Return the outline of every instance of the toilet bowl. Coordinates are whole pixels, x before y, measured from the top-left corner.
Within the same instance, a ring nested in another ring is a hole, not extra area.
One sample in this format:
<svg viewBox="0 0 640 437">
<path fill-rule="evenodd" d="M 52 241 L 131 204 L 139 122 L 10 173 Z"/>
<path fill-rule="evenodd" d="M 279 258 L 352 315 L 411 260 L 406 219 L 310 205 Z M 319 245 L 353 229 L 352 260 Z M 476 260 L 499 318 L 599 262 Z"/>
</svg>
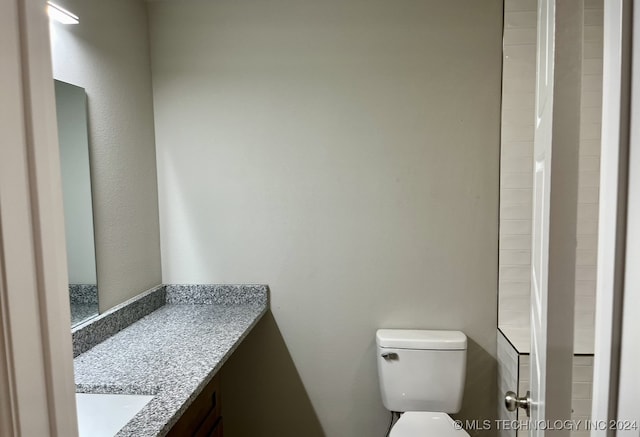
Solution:
<svg viewBox="0 0 640 437">
<path fill-rule="evenodd" d="M 404 413 L 392 428 L 389 437 L 469 437 L 468 433 L 461 429 L 457 429 L 455 423 L 451 417 L 445 413 L 429 412 L 416 412 L 413 411 Z"/>
<path fill-rule="evenodd" d="M 467 340 L 465 334 L 459 331 L 380 329 L 376 334 L 378 374 L 383 405 L 390 411 L 403 412 L 399 420 L 395 423 L 390 432 L 390 437 L 465 437 L 470 435 L 458 427 L 448 413 L 457 413 L 461 408 L 465 380 Z"/>
</svg>

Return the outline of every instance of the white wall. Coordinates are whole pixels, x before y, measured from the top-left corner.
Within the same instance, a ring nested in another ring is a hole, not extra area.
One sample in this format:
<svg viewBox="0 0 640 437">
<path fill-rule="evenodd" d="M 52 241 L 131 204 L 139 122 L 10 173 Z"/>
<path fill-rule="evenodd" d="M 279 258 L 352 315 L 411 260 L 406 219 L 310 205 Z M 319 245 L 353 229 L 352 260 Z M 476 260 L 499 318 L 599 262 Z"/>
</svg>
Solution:
<svg viewBox="0 0 640 437">
<path fill-rule="evenodd" d="M 56 111 L 60 152 L 60 160 L 65 218 L 65 235 L 66 239 L 68 272 L 70 284 L 96 284 L 96 269 L 89 158 L 87 124 L 86 98 L 85 89 L 56 80 L 55 84 L 56 102 Z"/>
<path fill-rule="evenodd" d="M 232 435 L 320 435 L 352 437 L 383 435 L 388 419 L 380 400 L 374 356 L 374 332 L 380 327 L 463 329 L 470 337 L 469 374 L 462 416 L 475 418 L 494 417 L 496 393 L 497 247 L 502 11 L 502 1 L 351 0 L 318 2 L 286 0 L 220 1 L 149 2 L 159 188 L 163 281 L 167 283 L 255 282 L 271 284 L 273 321 L 263 323 L 255 338 L 284 343 L 264 346 L 264 355 L 254 352 L 243 378 L 264 377 L 241 402 L 243 420 L 234 421 L 233 404 L 225 387 L 225 431 Z M 299 382 L 310 399 L 290 399 L 291 392 L 270 384 L 284 379 L 269 350 L 291 355 L 291 384 Z M 309 419 L 299 420 L 300 406 L 309 401 Z"/>
<path fill-rule="evenodd" d="M 55 78 L 85 88 L 88 100 L 89 134 L 95 228 L 98 285 L 101 312 L 161 282 L 161 275 L 152 94 L 146 7 L 142 1 L 134 0 L 92 1 L 80 0 L 63 0 L 57 2 L 80 17 L 80 24 L 71 26 L 55 24 L 52 30 L 52 53 Z"/>
<path fill-rule="evenodd" d="M 534 109 L 536 46 L 537 0 L 505 0 L 505 11 L 501 153 L 500 224 L 500 243 L 499 326 L 522 353 L 529 351 L 530 278 L 531 274 L 530 260 L 533 168 Z M 574 347 L 577 354 L 593 354 L 594 333 L 598 197 L 602 100 L 602 86 L 603 0 L 584 0 L 584 26 L 579 163 L 578 221 L 577 227 L 576 280 Z"/>
</svg>

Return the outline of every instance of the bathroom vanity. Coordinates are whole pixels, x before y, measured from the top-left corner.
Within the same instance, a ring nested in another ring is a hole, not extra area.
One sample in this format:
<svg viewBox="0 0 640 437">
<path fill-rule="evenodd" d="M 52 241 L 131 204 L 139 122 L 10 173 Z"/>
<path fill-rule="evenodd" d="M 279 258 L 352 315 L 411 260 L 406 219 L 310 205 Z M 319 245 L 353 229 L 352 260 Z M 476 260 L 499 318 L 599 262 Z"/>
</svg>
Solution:
<svg viewBox="0 0 640 437">
<path fill-rule="evenodd" d="M 222 436 L 221 398 L 219 370 L 227 359 L 266 312 L 268 308 L 268 287 L 259 285 L 236 286 L 222 285 L 164 285 L 155 288 L 74 329 L 74 360 L 76 387 L 77 393 L 144 395 L 153 397 L 118 431 L 117 436 L 151 437 L 156 436 Z"/>
</svg>

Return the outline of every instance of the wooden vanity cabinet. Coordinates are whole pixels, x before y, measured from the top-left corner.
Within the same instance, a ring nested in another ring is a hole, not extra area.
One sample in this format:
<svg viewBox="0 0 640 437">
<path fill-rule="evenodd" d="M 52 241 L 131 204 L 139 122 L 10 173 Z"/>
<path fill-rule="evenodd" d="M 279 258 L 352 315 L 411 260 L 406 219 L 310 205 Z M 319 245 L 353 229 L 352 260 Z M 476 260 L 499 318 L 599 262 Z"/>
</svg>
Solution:
<svg viewBox="0 0 640 437">
<path fill-rule="evenodd" d="M 183 414 L 167 435 L 169 437 L 223 437 L 223 427 L 221 411 L 220 375 L 216 375 L 189 407 Z"/>
</svg>

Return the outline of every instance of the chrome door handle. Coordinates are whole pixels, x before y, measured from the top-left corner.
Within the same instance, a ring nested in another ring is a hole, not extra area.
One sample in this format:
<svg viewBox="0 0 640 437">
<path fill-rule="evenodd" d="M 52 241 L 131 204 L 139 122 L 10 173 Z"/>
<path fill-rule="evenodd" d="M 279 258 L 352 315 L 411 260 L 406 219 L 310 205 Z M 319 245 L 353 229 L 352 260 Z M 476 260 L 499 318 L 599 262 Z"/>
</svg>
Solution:
<svg viewBox="0 0 640 437">
<path fill-rule="evenodd" d="M 530 391 L 528 391 L 524 397 L 519 397 L 512 391 L 508 391 L 505 395 L 505 406 L 509 412 L 515 411 L 519 407 L 526 411 L 527 417 L 530 417 L 530 412 L 531 402 Z"/>
</svg>

